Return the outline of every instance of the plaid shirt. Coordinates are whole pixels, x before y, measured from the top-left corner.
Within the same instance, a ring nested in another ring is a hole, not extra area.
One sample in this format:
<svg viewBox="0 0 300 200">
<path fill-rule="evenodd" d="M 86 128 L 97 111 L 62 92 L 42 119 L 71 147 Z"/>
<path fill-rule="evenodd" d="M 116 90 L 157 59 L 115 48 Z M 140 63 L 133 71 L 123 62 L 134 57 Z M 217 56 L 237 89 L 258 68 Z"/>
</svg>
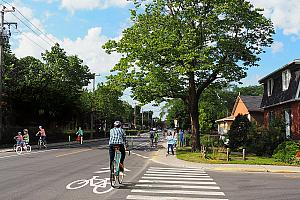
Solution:
<svg viewBox="0 0 300 200">
<path fill-rule="evenodd" d="M 124 144 L 125 146 L 126 136 L 125 131 L 121 128 L 116 128 L 116 127 L 110 130 L 110 136 L 109 145 L 112 144 Z"/>
</svg>

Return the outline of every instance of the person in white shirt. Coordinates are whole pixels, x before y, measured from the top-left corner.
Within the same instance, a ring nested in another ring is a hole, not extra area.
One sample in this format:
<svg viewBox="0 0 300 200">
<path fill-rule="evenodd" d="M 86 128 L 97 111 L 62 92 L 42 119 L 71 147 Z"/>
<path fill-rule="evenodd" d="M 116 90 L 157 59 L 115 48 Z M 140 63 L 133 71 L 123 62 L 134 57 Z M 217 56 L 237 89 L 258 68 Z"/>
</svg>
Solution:
<svg viewBox="0 0 300 200">
<path fill-rule="evenodd" d="M 173 156 L 174 154 L 174 147 L 173 149 L 174 141 L 174 136 L 173 138 L 172 133 L 169 133 L 167 137 L 167 142 L 168 146 L 167 153 L 168 155 L 169 153 L 170 148 Z"/>
</svg>

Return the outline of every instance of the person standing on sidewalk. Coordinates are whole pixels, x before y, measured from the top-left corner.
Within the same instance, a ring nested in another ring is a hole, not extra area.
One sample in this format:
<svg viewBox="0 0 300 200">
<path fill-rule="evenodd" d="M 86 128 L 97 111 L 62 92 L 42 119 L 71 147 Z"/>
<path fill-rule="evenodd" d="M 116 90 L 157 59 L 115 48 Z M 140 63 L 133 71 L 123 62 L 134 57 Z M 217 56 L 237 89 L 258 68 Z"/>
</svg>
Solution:
<svg viewBox="0 0 300 200">
<path fill-rule="evenodd" d="M 184 131 L 181 129 L 180 128 L 179 135 L 179 147 L 183 147 L 184 141 Z"/>
<path fill-rule="evenodd" d="M 167 153 L 169 155 L 170 148 L 173 156 L 174 154 L 174 146 L 173 148 L 174 143 L 174 139 L 172 135 L 172 133 L 168 133 L 170 134 L 167 136 L 167 142 L 168 146 Z"/>
</svg>

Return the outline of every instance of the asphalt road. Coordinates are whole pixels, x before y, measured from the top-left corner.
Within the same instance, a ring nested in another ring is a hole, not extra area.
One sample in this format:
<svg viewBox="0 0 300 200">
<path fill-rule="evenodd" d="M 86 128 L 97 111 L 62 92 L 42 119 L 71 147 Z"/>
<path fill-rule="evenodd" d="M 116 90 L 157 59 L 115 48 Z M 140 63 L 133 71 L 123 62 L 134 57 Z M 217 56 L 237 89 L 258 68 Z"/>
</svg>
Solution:
<svg viewBox="0 0 300 200">
<path fill-rule="evenodd" d="M 211 171 L 207 172 L 202 169 L 193 168 L 189 169 L 185 168 L 174 168 L 164 164 L 156 163 L 151 160 L 151 156 L 156 149 L 150 149 L 147 140 L 143 139 L 137 139 L 133 142 L 134 148 L 131 155 L 126 157 L 125 168 L 126 168 L 124 182 L 118 189 L 111 189 L 109 181 L 105 178 L 109 178 L 108 163 L 108 150 L 106 145 L 98 143 L 80 145 L 76 145 L 71 148 L 64 148 L 62 147 L 50 149 L 43 151 L 36 151 L 18 156 L 13 152 L 0 153 L 0 200 L 36 200 L 40 199 L 47 200 L 71 200 L 120 199 L 183 200 L 221 200 L 228 199 L 232 200 L 265 199 L 277 200 L 286 199 L 300 199 L 300 175 L 294 174 L 239 173 L 217 172 Z"/>
</svg>

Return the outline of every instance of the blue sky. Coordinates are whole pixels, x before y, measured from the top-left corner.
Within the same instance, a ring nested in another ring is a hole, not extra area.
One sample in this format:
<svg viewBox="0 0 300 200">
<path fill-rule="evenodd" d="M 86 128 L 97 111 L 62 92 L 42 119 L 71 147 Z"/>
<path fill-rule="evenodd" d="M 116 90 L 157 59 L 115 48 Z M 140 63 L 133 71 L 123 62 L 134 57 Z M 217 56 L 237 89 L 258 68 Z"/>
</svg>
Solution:
<svg viewBox="0 0 300 200">
<path fill-rule="evenodd" d="M 77 54 L 91 69 L 91 71 L 102 75 L 96 79 L 100 82 L 118 60 L 120 56 L 116 54 L 108 55 L 100 47 L 109 39 L 117 39 L 121 36 L 122 30 L 130 25 L 129 14 L 129 8 L 133 6 L 126 0 L 21 0 L 6 0 L 4 1 L 0 0 L 1 3 L 9 7 L 5 1 L 14 6 L 28 19 L 45 34 L 40 33 L 36 34 L 26 26 L 28 23 L 17 11 L 15 14 L 21 21 L 12 14 L 8 12 L 5 17 L 7 21 L 18 22 L 20 34 L 14 30 L 10 41 L 12 45 L 13 51 L 18 57 L 23 57 L 29 55 L 40 58 L 40 53 L 50 48 L 52 41 L 60 43 L 63 48 L 70 54 Z M 266 53 L 261 55 L 260 67 L 249 69 L 247 78 L 241 81 L 246 85 L 253 85 L 258 84 L 258 80 L 268 74 L 295 59 L 300 57 L 300 5 L 299 0 L 249 0 L 257 7 L 265 8 L 264 15 L 272 20 L 276 29 L 276 33 L 274 36 L 274 43 L 272 47 L 266 49 Z M 35 28 L 29 25 L 34 30 Z"/>
</svg>

